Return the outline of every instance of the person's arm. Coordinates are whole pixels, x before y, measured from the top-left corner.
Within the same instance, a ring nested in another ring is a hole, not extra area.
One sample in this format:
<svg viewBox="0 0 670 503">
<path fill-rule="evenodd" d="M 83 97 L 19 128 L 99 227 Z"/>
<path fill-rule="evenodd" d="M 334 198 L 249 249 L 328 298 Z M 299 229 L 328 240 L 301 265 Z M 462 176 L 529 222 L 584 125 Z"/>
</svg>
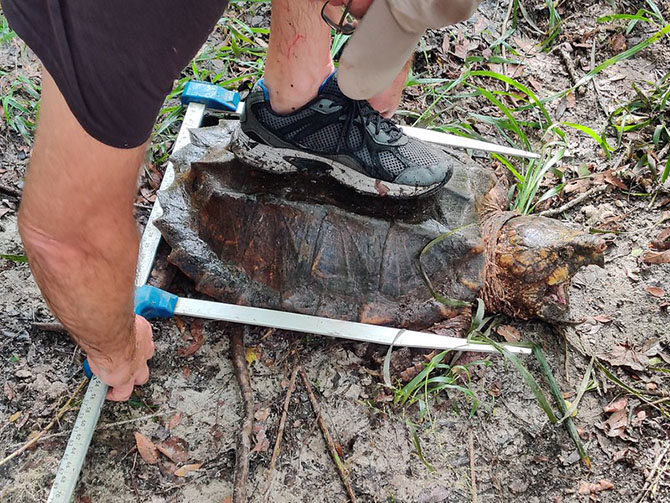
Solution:
<svg viewBox="0 0 670 503">
<path fill-rule="evenodd" d="M 133 314 L 133 290 L 138 247 L 138 232 L 133 216 L 133 198 L 135 194 L 138 170 L 147 146 L 126 150 L 109 147 L 90 137 L 76 120 L 49 74 L 43 69 L 42 94 L 36 138 L 25 183 L 19 216 L 19 229 L 30 266 L 38 285 L 54 314 L 64 325 L 87 354 L 92 371 L 111 387 L 107 397 L 112 400 L 125 400 L 129 398 L 134 385 L 146 383 L 149 373 L 146 362 L 153 354 L 151 328 L 147 321 Z"/>
</svg>

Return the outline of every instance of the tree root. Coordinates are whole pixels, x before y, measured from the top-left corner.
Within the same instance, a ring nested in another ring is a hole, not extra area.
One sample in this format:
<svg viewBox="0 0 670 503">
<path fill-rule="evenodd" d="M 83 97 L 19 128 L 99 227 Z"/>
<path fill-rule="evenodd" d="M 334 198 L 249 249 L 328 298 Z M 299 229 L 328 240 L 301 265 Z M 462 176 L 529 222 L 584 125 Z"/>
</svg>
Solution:
<svg viewBox="0 0 670 503">
<path fill-rule="evenodd" d="M 253 398 L 246 358 L 244 342 L 244 336 L 249 330 L 248 326 L 241 327 L 235 326 L 232 331 L 231 340 L 231 357 L 235 374 L 239 385 L 243 403 L 243 413 L 242 426 L 238 433 L 237 442 L 233 497 L 233 503 L 247 503 L 247 483 L 249 471 L 249 457 L 253 424 Z"/>
<path fill-rule="evenodd" d="M 299 365 L 296 363 L 292 372 L 285 399 L 282 410 L 282 415 L 279 423 L 278 432 L 271 459 L 268 469 L 266 485 L 264 493 L 264 502 L 268 503 L 269 501 L 271 486 L 273 479 L 276 462 L 280 452 L 288 411 L 291 396 L 295 388 L 295 383 Z"/>
<path fill-rule="evenodd" d="M 320 408 L 306 374 L 304 369 L 301 365 L 299 369 L 302 380 L 310 400 L 317 422 L 321 429 L 329 451 L 350 499 L 351 503 L 356 503 L 357 499 L 350 482 L 348 472 L 339 456 L 332 437 L 327 427 L 320 411 Z"/>
</svg>

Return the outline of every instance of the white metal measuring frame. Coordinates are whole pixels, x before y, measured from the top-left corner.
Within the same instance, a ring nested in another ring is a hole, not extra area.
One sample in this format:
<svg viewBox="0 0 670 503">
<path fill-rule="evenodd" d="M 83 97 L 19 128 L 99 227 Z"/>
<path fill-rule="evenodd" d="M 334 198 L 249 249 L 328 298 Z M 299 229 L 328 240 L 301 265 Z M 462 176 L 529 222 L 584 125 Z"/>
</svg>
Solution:
<svg viewBox="0 0 670 503">
<path fill-rule="evenodd" d="M 460 339 L 429 333 L 400 330 L 393 328 L 317 317 L 279 311 L 191 299 L 179 298 L 173 314 L 221 320 L 323 335 L 328 336 L 390 345 L 493 353 L 497 353 L 496 349 L 489 345 L 473 343 Z M 47 503 L 70 503 L 106 396 L 107 386 L 93 375 L 86 392 L 48 498 Z M 156 198 L 140 242 L 135 285 L 139 287 L 145 285 L 149 277 L 161 236 L 154 223 L 164 213 L 160 203 Z M 190 143 L 189 129 L 200 127 L 205 111 L 205 104 L 190 102 L 186 110 L 183 122 L 174 145 L 175 151 Z M 174 166 L 169 161 L 159 190 L 165 190 L 173 183 L 175 176 Z M 505 345 L 509 351 L 519 354 L 530 354 L 531 350 L 524 346 Z M 429 135 L 424 139 L 440 143 L 439 136 Z M 421 136 L 415 131 L 409 130 L 411 136 Z M 464 146 L 464 148 L 477 148 L 481 145 Z"/>
</svg>

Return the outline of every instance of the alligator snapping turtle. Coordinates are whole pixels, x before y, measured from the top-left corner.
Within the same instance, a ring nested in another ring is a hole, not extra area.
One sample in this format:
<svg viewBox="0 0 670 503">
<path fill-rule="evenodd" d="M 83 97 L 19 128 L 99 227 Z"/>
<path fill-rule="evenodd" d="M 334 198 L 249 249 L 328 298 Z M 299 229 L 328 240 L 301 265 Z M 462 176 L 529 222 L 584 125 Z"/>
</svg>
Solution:
<svg viewBox="0 0 670 503">
<path fill-rule="evenodd" d="M 597 237 L 569 228 L 556 220 L 506 211 L 507 193 L 490 171 L 453 153 L 454 175 L 442 191 L 424 199 L 408 201 L 362 195 L 344 188 L 318 172 L 276 174 L 277 166 L 266 167 L 260 158 L 254 167 L 239 160 L 243 157 L 249 162 L 253 144 L 240 143 L 233 123 L 192 131 L 192 143 L 173 156 L 178 181 L 159 196 L 165 213 L 158 225 L 172 250 L 168 259 L 195 281 L 196 290 L 222 301 L 271 308 L 334 318 L 423 329 L 447 318 L 459 319 L 459 331 L 467 321 L 469 309 L 462 307 L 481 296 L 488 310 L 526 319 L 562 320 L 568 311 L 570 279 L 581 266 L 603 263 L 604 242 Z M 436 302 L 434 292 L 453 301 Z"/>
</svg>

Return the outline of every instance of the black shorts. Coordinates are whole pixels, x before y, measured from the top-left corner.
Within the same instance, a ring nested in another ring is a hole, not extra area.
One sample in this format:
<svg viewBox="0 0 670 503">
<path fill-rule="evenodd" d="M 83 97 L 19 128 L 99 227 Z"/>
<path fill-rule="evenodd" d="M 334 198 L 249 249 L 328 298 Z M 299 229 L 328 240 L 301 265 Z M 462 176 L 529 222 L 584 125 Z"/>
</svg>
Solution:
<svg viewBox="0 0 670 503">
<path fill-rule="evenodd" d="M 166 95 L 170 92 L 174 81 L 204 43 L 228 4 L 226 0 L 2 0 L 2 8 L 12 28 L 37 55 L 58 86 L 74 115 L 85 130 L 96 139 L 112 147 L 129 148 L 139 146 L 149 138 L 153 124 Z"/>
</svg>

